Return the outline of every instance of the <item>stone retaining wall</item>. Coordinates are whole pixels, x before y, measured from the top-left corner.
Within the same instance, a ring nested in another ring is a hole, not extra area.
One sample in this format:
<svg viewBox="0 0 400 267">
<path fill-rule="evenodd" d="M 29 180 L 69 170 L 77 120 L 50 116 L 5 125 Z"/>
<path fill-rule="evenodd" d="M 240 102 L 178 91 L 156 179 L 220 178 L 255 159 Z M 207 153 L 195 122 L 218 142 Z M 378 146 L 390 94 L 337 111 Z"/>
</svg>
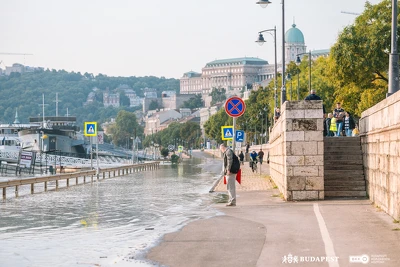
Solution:
<svg viewBox="0 0 400 267">
<path fill-rule="evenodd" d="M 367 183 L 367 191 L 371 200 L 386 212 L 398 220 L 400 219 L 400 91 L 387 98 L 373 107 L 363 112 L 359 123 L 363 155 L 364 170 Z"/>
<path fill-rule="evenodd" d="M 273 128 L 270 134 L 270 145 L 269 149 L 270 157 L 270 170 L 271 176 L 286 200 L 317 200 L 324 199 L 324 162 L 323 155 L 324 151 L 323 140 L 323 120 L 322 101 L 286 101 L 281 109 L 281 116 Z"/>
</svg>

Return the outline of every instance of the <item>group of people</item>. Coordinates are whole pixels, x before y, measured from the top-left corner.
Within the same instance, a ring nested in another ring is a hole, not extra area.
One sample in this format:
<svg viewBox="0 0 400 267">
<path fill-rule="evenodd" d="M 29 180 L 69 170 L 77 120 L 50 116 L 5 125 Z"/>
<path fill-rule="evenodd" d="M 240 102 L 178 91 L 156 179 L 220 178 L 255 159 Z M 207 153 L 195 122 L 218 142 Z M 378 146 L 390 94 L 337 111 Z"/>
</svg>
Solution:
<svg viewBox="0 0 400 267">
<path fill-rule="evenodd" d="M 357 136 L 359 133 L 358 128 L 356 124 L 354 119 L 349 112 L 345 111 L 341 106 L 341 103 L 338 102 L 336 107 L 332 113 L 328 113 L 327 117 L 324 120 L 324 135 L 330 137 L 328 136 L 333 136 L 337 137 L 342 136 L 348 136 L 346 137 Z"/>
<path fill-rule="evenodd" d="M 250 167 L 252 167 L 252 162 L 257 163 L 259 160 L 260 164 L 262 164 L 264 155 L 264 153 L 261 148 L 260 151 L 257 153 L 254 149 L 250 154 Z M 244 160 L 245 156 L 242 150 L 239 155 L 240 162 L 243 166 L 244 163 Z M 246 153 L 248 153 L 249 149 L 248 150 L 249 145 L 247 142 L 246 149 Z"/>
</svg>

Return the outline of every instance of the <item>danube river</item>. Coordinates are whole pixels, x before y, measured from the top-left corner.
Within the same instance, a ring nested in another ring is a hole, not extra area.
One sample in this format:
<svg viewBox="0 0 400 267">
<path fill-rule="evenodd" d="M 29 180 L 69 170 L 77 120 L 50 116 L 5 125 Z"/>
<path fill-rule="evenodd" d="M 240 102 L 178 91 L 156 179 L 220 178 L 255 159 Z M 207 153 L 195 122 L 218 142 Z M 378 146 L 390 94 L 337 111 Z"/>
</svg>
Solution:
<svg viewBox="0 0 400 267">
<path fill-rule="evenodd" d="M 159 242 L 164 234 L 177 231 L 190 221 L 219 215 L 211 206 L 215 197 L 208 193 L 214 182 L 218 179 L 221 168 L 221 161 L 199 152 L 195 153 L 196 158 L 185 160 L 177 166 L 162 165 L 156 170 L 103 180 L 95 183 L 75 186 L 65 189 L 32 195 L 28 194 L 18 198 L 8 196 L 7 200 L 0 203 L 0 266 L 14 267 L 75 266 L 153 266 L 157 264 L 144 261 L 145 253 Z"/>
</svg>

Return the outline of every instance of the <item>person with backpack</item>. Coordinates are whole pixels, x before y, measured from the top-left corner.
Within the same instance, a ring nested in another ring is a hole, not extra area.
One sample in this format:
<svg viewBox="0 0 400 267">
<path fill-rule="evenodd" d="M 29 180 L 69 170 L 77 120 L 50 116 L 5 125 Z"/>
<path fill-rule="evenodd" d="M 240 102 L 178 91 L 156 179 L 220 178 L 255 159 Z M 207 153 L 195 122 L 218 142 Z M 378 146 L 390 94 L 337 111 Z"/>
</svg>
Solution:
<svg viewBox="0 0 400 267">
<path fill-rule="evenodd" d="M 239 168 L 237 169 L 240 169 L 240 164 L 238 159 L 237 157 L 231 149 L 225 146 L 225 144 L 221 144 L 220 149 L 223 154 L 224 165 L 224 174 L 227 178 L 227 188 L 229 197 L 228 204 L 225 206 L 236 206 L 236 174 L 238 170 L 233 170 L 232 167 L 236 167 L 238 166 L 234 166 L 238 163 L 239 164 Z M 234 160 L 235 156 L 236 160 Z"/>
</svg>

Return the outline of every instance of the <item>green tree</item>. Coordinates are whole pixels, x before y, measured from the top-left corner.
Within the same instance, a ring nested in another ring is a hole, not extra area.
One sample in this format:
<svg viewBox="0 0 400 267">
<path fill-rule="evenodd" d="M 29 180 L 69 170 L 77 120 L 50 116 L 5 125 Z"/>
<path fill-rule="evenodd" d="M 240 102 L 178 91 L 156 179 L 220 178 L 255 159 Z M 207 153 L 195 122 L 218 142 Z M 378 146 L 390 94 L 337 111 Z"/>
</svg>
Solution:
<svg viewBox="0 0 400 267">
<path fill-rule="evenodd" d="M 344 28 L 339 36 L 338 40 L 331 50 L 332 55 L 337 65 L 337 76 L 346 83 L 352 82 L 363 88 L 369 87 L 374 80 L 381 80 L 388 81 L 388 76 L 387 71 L 389 63 L 389 55 L 391 39 L 391 0 L 384 0 L 375 6 L 366 1 L 364 13 L 357 17 L 355 23 Z M 397 47 L 400 48 L 400 42 Z M 398 20 L 400 23 L 400 16 Z M 400 31 L 398 30 L 398 36 Z"/>
<path fill-rule="evenodd" d="M 138 125 L 135 114 L 130 112 L 125 111 L 121 110 L 117 115 L 115 123 L 110 129 L 112 136 L 113 143 L 116 145 L 124 145 L 127 141 L 131 143 L 132 142 L 131 137 L 139 136 L 143 135 L 143 128 Z"/>
<path fill-rule="evenodd" d="M 169 151 L 168 148 L 162 148 L 160 152 L 163 157 L 167 157 L 169 155 Z"/>
<path fill-rule="evenodd" d="M 228 126 L 232 125 L 232 118 L 227 115 L 224 109 L 220 109 L 217 113 L 210 117 L 206 123 L 204 125 L 206 135 L 210 138 L 215 140 L 219 143 L 222 143 L 221 128 L 223 126 Z"/>
<path fill-rule="evenodd" d="M 183 103 L 182 108 L 187 108 L 194 109 L 199 108 L 204 106 L 204 105 L 201 94 L 196 94 L 196 95 Z"/>
<path fill-rule="evenodd" d="M 159 108 L 159 106 L 158 102 L 153 100 L 153 102 L 152 100 L 149 106 L 149 110 L 155 110 Z"/>
<path fill-rule="evenodd" d="M 226 100 L 226 89 L 224 88 L 213 88 L 211 93 L 208 95 L 212 97 L 211 105 L 215 105 L 217 103 L 222 102 Z"/>
</svg>

